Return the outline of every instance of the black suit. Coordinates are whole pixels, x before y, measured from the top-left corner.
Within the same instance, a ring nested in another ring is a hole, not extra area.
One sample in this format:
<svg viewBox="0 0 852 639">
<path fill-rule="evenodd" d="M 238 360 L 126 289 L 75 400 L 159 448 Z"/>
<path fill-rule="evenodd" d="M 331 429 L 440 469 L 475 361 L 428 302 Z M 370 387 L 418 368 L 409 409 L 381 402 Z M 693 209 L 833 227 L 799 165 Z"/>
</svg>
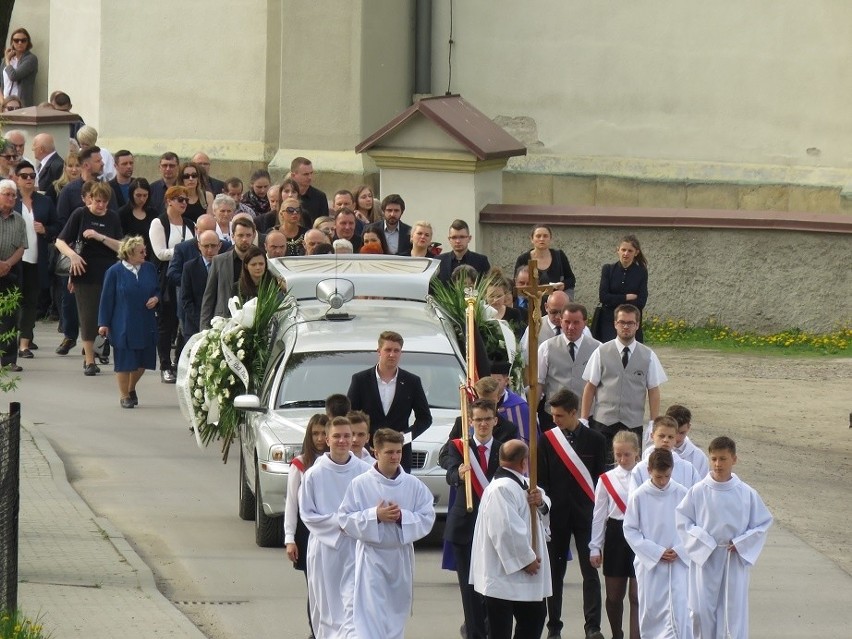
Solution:
<svg viewBox="0 0 852 639">
<path fill-rule="evenodd" d="M 63 175 L 64 169 L 64 161 L 55 151 L 45 163 L 43 163 L 37 176 L 37 190 L 43 192 L 51 185 Z"/>
<path fill-rule="evenodd" d="M 498 441 L 503 443 L 512 439 L 517 439 L 521 438 L 518 426 L 514 423 L 498 415 L 496 424 L 492 432 L 492 436 Z M 447 443 L 441 449 L 439 455 L 439 465 L 446 470 L 449 470 L 451 458 L 449 453 L 451 448 L 453 447 L 452 440 L 460 438 L 462 431 L 462 419 L 460 415 L 456 419 L 449 435 Z"/>
<path fill-rule="evenodd" d="M 574 536 L 583 582 L 583 606 L 586 632 L 600 630 L 601 610 L 600 580 L 597 570 L 591 566 L 589 559 L 589 546 L 594 504 L 562 461 L 547 437 L 541 437 L 538 455 L 538 483 L 551 498 L 550 522 L 552 535 L 547 547 L 551 565 L 553 595 L 547 601 L 549 619 L 547 624 L 549 633 L 559 633 L 563 626 L 561 618 L 563 582 L 566 569 L 570 538 Z M 563 430 L 569 442 L 588 470 L 595 484 L 605 469 L 605 437 L 599 433 L 579 424 L 573 433 Z"/>
<path fill-rule="evenodd" d="M 400 221 L 398 224 L 399 237 L 398 242 L 398 247 L 396 253 L 391 253 L 395 255 L 410 255 L 412 248 L 411 237 L 411 231 L 412 227 Z M 380 221 L 367 225 L 364 230 L 378 229 L 386 234 L 385 224 L 384 221 Z"/>
<path fill-rule="evenodd" d="M 181 276 L 180 295 L 180 304 L 183 310 L 183 330 L 184 340 L 200 331 L 200 316 L 203 297 L 207 281 L 208 270 L 204 263 L 203 259 L 200 255 L 192 259 L 184 265 Z"/>
<path fill-rule="evenodd" d="M 443 538 L 452 545 L 456 562 L 456 568 L 463 606 L 467 639 L 486 639 L 485 608 L 485 600 L 469 582 L 471 553 L 471 547 L 480 500 L 475 490 L 472 491 L 473 501 L 473 512 L 467 513 L 463 484 L 459 477 L 458 468 L 463 462 L 463 455 L 451 440 L 448 447 L 448 461 L 446 479 L 448 484 L 459 488 L 454 502 L 448 513 Z M 486 478 L 490 481 L 499 467 L 499 451 L 501 442 L 493 433 L 487 468 L 485 472 Z M 469 442 L 471 456 L 477 455 L 478 442 L 472 437 Z"/>
<path fill-rule="evenodd" d="M 402 369 L 398 369 L 395 393 L 388 414 L 384 412 L 376 378 L 376 367 L 353 374 L 347 394 L 350 401 L 352 410 L 362 410 L 369 416 L 371 436 L 377 429 L 385 427 L 403 433 L 411 431 L 413 440 L 427 430 L 432 423 L 432 417 L 420 377 Z M 410 444 L 403 447 L 402 467 L 407 472 L 411 471 L 412 454 Z M 414 425 L 409 426 L 409 421 L 412 410 L 415 415 Z"/>
<path fill-rule="evenodd" d="M 465 253 L 461 260 L 456 260 L 455 255 L 452 251 L 438 255 L 440 266 L 438 273 L 438 278 L 445 283 L 449 282 L 453 271 L 456 267 L 462 264 L 468 265 L 472 267 L 481 275 L 485 275 L 490 269 L 490 264 L 488 259 L 485 255 L 469 251 Z"/>
</svg>

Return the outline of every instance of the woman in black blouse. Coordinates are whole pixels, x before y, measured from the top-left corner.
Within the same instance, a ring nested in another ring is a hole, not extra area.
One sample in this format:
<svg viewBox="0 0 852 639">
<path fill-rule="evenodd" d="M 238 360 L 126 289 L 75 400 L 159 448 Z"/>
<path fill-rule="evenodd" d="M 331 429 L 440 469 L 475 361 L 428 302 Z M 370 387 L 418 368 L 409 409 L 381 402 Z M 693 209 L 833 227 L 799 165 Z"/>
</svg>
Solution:
<svg viewBox="0 0 852 639">
<path fill-rule="evenodd" d="M 602 269 L 599 291 L 599 298 L 602 306 L 600 320 L 600 334 L 597 339 L 608 341 L 615 338 L 614 315 L 615 307 L 628 302 L 643 311 L 646 304 L 648 295 L 648 278 L 647 261 L 636 236 L 628 235 L 622 238 L 617 249 L 619 260 L 613 264 L 605 264 Z M 636 336 L 637 341 L 643 342 L 641 324 Z"/>
<path fill-rule="evenodd" d="M 517 273 L 519 267 L 528 265 L 530 259 L 536 259 L 539 272 L 539 284 L 554 284 L 556 290 L 564 290 L 573 301 L 576 281 L 567 256 L 562 250 L 551 248 L 552 232 L 549 226 L 540 224 L 533 227 L 530 234 L 532 250 L 521 254 L 516 260 L 513 273 Z"/>
<path fill-rule="evenodd" d="M 146 249 L 146 260 L 151 261 L 153 253 L 149 238 L 149 230 L 152 220 L 157 217 L 156 212 L 149 207 L 150 187 L 148 180 L 144 178 L 139 178 L 131 181 L 129 188 L 129 201 L 117 210 L 121 222 L 123 237 L 140 236 L 144 238 Z"/>
</svg>

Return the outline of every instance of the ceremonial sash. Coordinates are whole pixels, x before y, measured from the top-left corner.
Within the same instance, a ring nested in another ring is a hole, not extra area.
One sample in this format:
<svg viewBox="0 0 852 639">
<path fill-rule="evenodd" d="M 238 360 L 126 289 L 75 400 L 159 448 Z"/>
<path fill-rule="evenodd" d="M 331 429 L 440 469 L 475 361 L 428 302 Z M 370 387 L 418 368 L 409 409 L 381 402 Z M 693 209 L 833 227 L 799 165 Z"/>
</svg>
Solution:
<svg viewBox="0 0 852 639">
<path fill-rule="evenodd" d="M 594 502 L 594 485 L 590 474 L 587 468 L 562 432 L 557 426 L 543 433 L 553 446 L 554 450 L 563 463 L 592 502 Z"/>
<path fill-rule="evenodd" d="M 305 470 L 305 468 L 304 463 L 302 459 L 298 457 L 295 457 L 290 463 L 290 465 L 294 466 L 298 469 L 304 474 Z"/>
<path fill-rule="evenodd" d="M 604 486 L 616 505 L 623 514 L 626 512 L 626 505 L 616 490 L 609 477 L 605 472 L 598 478 L 603 482 Z"/>
<path fill-rule="evenodd" d="M 472 474 L 472 486 L 478 496 L 481 500 L 484 489 L 489 485 L 489 481 L 480 465 L 476 454 L 470 453 L 469 458 Z M 459 452 L 463 457 L 463 440 L 454 438 L 453 442 Z"/>
</svg>

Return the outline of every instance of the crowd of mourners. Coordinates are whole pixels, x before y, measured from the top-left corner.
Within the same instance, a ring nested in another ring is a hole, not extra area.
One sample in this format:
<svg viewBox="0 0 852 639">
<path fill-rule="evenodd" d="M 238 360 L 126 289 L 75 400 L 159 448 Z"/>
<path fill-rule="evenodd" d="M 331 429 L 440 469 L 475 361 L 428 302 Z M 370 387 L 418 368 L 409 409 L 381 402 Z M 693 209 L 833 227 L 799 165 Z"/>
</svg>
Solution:
<svg viewBox="0 0 852 639">
<path fill-rule="evenodd" d="M 440 458 L 449 484 L 460 491 L 446 521 L 446 566 L 457 571 L 464 619 L 460 634 L 476 639 L 520 638 L 561 637 L 564 580 L 572 538 L 582 577 L 582 626 L 586 637 L 602 639 L 600 567 L 605 577 L 605 609 L 614 637 L 746 638 L 748 572 L 759 554 L 772 519 L 756 492 L 732 474 L 737 445 L 726 436 L 710 442 L 709 458 L 688 439 L 691 411 L 677 404 L 661 412 L 659 388 L 667 379 L 656 354 L 642 343 L 641 317 L 648 298 L 648 263 L 637 238 L 628 234 L 615 243 L 617 260 L 602 266 L 594 317 L 574 299 L 576 281 L 567 252 L 553 245 L 554 233 L 546 224 L 535 225 L 509 276 L 492 266 L 487 256 L 470 250 L 471 230 L 465 219 L 452 221 L 443 245 L 427 218 L 403 223 L 406 204 L 399 193 L 379 198 L 371 186 L 336 190 L 331 197 L 313 185 L 314 169 L 308 157 L 294 158 L 284 179 L 274 183 L 268 170 L 254 171 L 246 185 L 239 177 L 221 178 L 203 150 L 185 159 L 170 151 L 159 156 L 158 176 L 136 176 L 133 151 L 99 147 L 97 130 L 81 122 L 69 125 L 70 153 L 60 158 L 53 136 L 39 132 L 27 147 L 24 132 L 8 129 L 0 143 L 0 293 L 21 292 L 20 311 L 2 316 L 2 365 L 25 375 L 21 361 L 37 357 L 33 330 L 38 319 L 58 321 L 60 357 L 81 349 L 83 375 L 94 377 L 108 360 L 102 343 L 110 342 L 122 408 L 138 406 L 137 384 L 145 371 L 159 369 L 162 383 L 176 383 L 176 363 L 184 341 L 227 313 L 230 298 L 251 299 L 269 275 L 268 258 L 330 254 L 380 254 L 437 259 L 439 280 L 490 278 L 487 300 L 495 320 L 505 320 L 517 334 L 525 361 L 536 348 L 539 387 L 537 486 L 528 482 L 530 423 L 527 402 L 510 388 L 509 371 L 498 365 L 477 383 L 469 415 L 471 435 L 462 434 L 460 418 Z M 288 557 L 308 574 L 310 622 L 316 637 L 402 638 L 411 603 L 414 541 L 428 533 L 435 518 L 429 492 L 411 475 L 411 440 L 431 425 L 429 409 L 417 377 L 400 368 L 404 337 L 388 330 L 379 337 L 377 366 L 355 375 L 348 393 L 307 425 L 303 452 L 291 465 L 285 532 Z M 37 62 L 27 30 L 13 31 L 0 74 L 4 113 L 32 105 Z M 537 345 L 529 343 L 527 298 L 518 292 L 530 282 L 529 262 L 535 259 L 542 284 L 549 284 Z M 43 106 L 71 112 L 70 96 L 56 91 Z M 630 598 L 629 630 L 622 631 L 623 598 Z M 461 490 L 470 481 L 473 501 L 469 511 Z M 393 398 L 404 388 L 409 405 Z"/>
</svg>

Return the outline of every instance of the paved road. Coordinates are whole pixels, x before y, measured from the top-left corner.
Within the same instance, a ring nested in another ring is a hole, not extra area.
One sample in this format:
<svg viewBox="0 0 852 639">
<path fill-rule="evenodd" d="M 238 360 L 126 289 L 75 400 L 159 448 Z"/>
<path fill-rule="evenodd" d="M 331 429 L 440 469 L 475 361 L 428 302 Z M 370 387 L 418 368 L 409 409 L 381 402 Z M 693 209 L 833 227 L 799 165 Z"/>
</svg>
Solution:
<svg viewBox="0 0 852 639">
<path fill-rule="evenodd" d="M 125 536 L 154 572 L 160 589 L 212 639 L 233 639 L 244 637 L 299 639 L 308 635 L 304 609 L 304 582 L 285 560 L 282 550 L 256 548 L 253 538 L 253 525 L 236 517 L 238 467 L 234 461 L 223 467 L 217 450 L 199 450 L 179 415 L 172 386 L 161 385 L 157 376 L 149 373 L 139 386 L 140 408 L 126 411 L 119 407 L 114 376 L 107 366 L 98 378 L 83 377 L 79 356 L 62 358 L 52 353 L 58 334 L 41 324 L 35 338 L 42 347 L 35 360 L 25 360 L 21 386 L 11 397 L 23 404 L 23 420 L 35 423 L 64 461 L 70 481 L 97 516 L 106 518 Z M 751 603 L 752 637 L 797 638 L 814 634 L 831 637 L 845 636 L 851 577 L 780 526 L 772 530 L 765 554 L 753 574 Z M 454 574 L 439 570 L 439 552 L 433 548 L 419 548 L 417 555 L 414 616 L 405 635 L 411 639 L 457 637 L 461 616 Z M 578 626 L 580 592 L 576 565 L 571 564 L 565 584 L 566 627 Z"/>
</svg>

